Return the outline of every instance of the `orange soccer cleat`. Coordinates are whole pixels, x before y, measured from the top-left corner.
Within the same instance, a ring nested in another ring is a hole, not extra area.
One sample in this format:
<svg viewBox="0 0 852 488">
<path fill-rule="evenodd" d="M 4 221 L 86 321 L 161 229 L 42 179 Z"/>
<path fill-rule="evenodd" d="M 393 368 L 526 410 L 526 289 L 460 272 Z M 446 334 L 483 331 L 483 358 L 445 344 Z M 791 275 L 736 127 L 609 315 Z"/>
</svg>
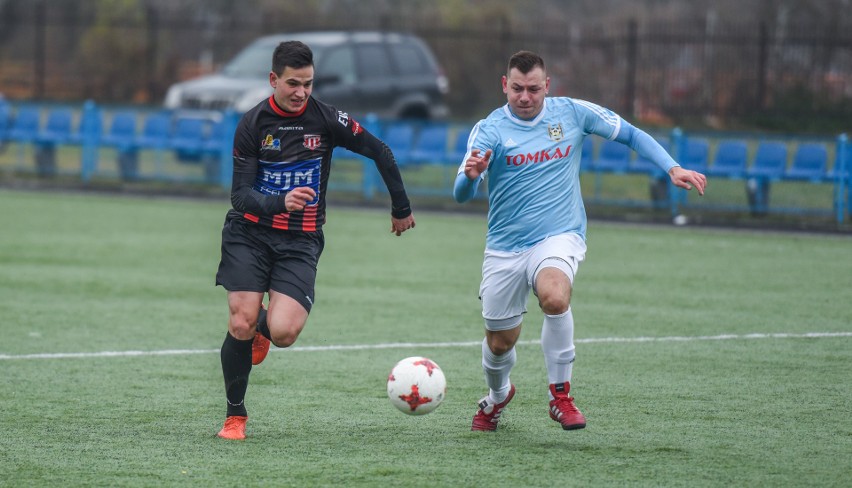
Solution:
<svg viewBox="0 0 852 488">
<path fill-rule="evenodd" d="M 255 336 L 252 343 L 252 365 L 258 365 L 265 359 L 270 349 L 271 341 L 264 336 L 260 332 L 256 332 Z"/>
<path fill-rule="evenodd" d="M 252 365 L 257 365 L 263 362 L 270 349 L 271 341 L 258 331 L 257 330 L 252 343 Z M 266 320 L 266 307 L 262 304 L 262 308 L 258 322 Z"/>
<path fill-rule="evenodd" d="M 231 440 L 244 440 L 246 437 L 245 433 L 247 418 L 247 416 L 228 416 L 225 421 L 223 428 L 216 434 L 221 438 Z"/>
</svg>

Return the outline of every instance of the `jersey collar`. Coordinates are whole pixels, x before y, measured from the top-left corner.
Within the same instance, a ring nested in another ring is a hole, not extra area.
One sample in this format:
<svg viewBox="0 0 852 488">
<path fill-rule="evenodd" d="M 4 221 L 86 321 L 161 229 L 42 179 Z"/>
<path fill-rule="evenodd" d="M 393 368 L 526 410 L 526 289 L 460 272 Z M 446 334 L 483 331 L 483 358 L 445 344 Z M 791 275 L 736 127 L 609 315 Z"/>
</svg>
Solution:
<svg viewBox="0 0 852 488">
<path fill-rule="evenodd" d="M 545 114 L 547 108 L 548 98 L 545 98 L 543 102 L 542 108 L 539 114 L 534 118 L 529 120 L 525 120 L 520 118 L 512 112 L 508 103 L 504 105 L 503 110 L 507 117 L 514 122 L 520 125 L 527 126 L 533 126 L 542 120 Z"/>
<path fill-rule="evenodd" d="M 303 107 L 299 112 L 287 112 L 280 107 L 274 100 L 274 95 L 270 95 L 268 100 L 270 106 L 275 113 L 280 116 L 285 117 L 296 117 L 302 115 L 305 111 L 307 107 L 308 103 L 306 102 Z"/>
</svg>

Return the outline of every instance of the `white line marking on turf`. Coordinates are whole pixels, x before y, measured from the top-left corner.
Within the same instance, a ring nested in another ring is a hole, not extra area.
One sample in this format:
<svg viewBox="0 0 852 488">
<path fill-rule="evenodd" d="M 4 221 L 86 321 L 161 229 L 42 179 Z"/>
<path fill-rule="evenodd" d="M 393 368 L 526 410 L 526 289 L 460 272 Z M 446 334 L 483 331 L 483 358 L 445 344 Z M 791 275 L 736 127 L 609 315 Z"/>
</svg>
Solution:
<svg viewBox="0 0 852 488">
<path fill-rule="evenodd" d="M 680 342 L 749 339 L 795 339 L 852 337 L 852 332 L 813 332 L 796 334 L 792 333 L 767 333 L 729 334 L 710 336 L 675 336 L 653 337 L 613 337 L 578 339 L 574 343 L 584 344 L 607 343 Z M 177 349 L 175 350 L 84 352 L 80 353 L 47 353 L 14 355 L 0 354 L 0 360 L 49 359 L 159 356 L 178 355 L 205 354 L 219 353 L 220 349 Z M 357 345 L 300 346 L 277 350 L 281 351 L 300 352 L 349 351 L 387 349 L 438 348 L 459 347 L 472 347 L 481 345 L 481 341 L 462 342 L 402 343 L 367 344 Z M 538 345 L 540 340 L 517 341 L 519 345 Z"/>
</svg>

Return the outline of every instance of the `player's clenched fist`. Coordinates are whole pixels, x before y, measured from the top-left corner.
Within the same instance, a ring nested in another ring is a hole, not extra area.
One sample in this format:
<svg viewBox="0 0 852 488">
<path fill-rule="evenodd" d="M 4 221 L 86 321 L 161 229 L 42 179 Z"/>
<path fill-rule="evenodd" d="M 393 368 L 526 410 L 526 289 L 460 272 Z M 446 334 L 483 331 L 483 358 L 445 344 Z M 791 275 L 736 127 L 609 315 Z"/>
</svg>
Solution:
<svg viewBox="0 0 852 488">
<path fill-rule="evenodd" d="M 297 187 L 287 193 L 285 197 L 285 206 L 288 212 L 300 211 L 304 209 L 306 205 L 316 197 L 316 193 L 311 187 Z"/>
<path fill-rule="evenodd" d="M 482 157 L 478 154 L 481 152 L 477 149 L 473 149 L 470 156 L 465 163 L 464 173 L 468 179 L 473 180 L 479 177 L 485 170 L 488 166 L 489 161 L 493 151 L 489 148 Z"/>
</svg>

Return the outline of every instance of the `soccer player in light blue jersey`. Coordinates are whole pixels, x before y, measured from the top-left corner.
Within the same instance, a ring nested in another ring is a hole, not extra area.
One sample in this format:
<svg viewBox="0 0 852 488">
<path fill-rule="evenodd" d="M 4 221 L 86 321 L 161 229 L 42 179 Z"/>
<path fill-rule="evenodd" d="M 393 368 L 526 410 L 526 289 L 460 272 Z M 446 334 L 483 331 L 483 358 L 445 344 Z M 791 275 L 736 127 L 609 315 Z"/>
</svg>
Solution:
<svg viewBox="0 0 852 488">
<path fill-rule="evenodd" d="M 593 134 L 625 144 L 666 171 L 674 185 L 688 190 L 694 188 L 703 196 L 706 183 L 705 175 L 680 167 L 654 139 L 613 112 L 590 102 L 564 97 L 547 97 L 550 82 L 541 56 L 522 50 L 511 57 L 502 84 L 508 103 L 477 123 L 471 133 L 465 158 L 460 166 L 454 187 L 454 197 L 460 204 L 474 197 L 479 184 L 487 174 L 489 210 L 480 295 L 486 331 L 482 347 L 482 363 L 489 392 L 479 403 L 472 425 L 473 431 L 494 431 L 504 408 L 515 395 L 515 387 L 510 380 L 510 372 L 516 361 L 515 344 L 518 340 L 530 290 L 534 292 L 545 316 L 541 334 L 541 343 L 549 382 L 550 416 L 566 430 L 585 428 L 586 422 L 570 394 L 572 367 L 575 355 L 573 318 L 570 303 L 574 277 L 585 256 L 586 215 L 580 189 L 580 155 L 584 137 Z"/>
</svg>

